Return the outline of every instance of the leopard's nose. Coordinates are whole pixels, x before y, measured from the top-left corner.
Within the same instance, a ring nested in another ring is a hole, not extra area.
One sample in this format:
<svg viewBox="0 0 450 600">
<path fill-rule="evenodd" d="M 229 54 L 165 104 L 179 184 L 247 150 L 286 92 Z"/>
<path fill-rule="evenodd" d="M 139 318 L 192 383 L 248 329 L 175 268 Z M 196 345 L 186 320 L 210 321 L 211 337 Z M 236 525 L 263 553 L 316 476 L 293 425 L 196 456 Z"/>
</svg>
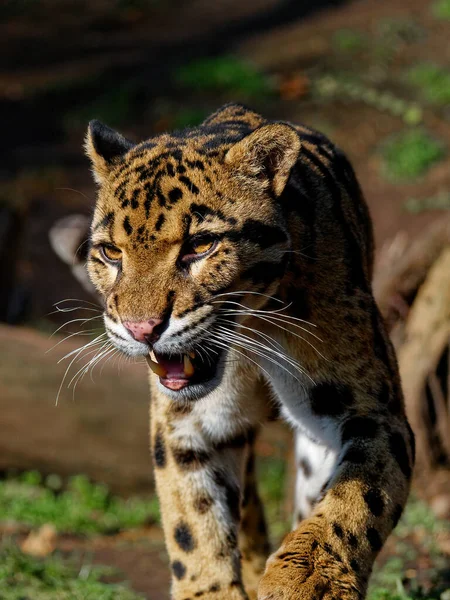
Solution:
<svg viewBox="0 0 450 600">
<path fill-rule="evenodd" d="M 145 321 L 134 322 L 132 321 L 124 321 L 124 325 L 134 338 L 137 341 L 151 345 L 152 345 L 160 338 L 160 333 L 156 328 L 163 323 L 163 319 L 157 318 L 152 318 Z"/>
</svg>

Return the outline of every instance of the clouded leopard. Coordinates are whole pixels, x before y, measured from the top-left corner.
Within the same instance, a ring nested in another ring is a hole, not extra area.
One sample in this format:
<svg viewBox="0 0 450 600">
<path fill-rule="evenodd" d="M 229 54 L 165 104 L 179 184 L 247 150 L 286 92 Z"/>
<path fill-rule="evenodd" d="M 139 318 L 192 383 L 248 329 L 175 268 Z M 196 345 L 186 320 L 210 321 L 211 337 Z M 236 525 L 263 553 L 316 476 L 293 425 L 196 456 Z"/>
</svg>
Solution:
<svg viewBox="0 0 450 600">
<path fill-rule="evenodd" d="M 173 573 L 172 594 L 173 600 L 264 600 L 363 599 L 375 557 L 398 520 L 407 497 L 414 458 L 414 438 L 406 419 L 395 356 L 371 291 L 373 243 L 371 218 L 353 171 L 345 155 L 324 136 L 304 126 L 269 120 L 240 105 L 225 105 L 199 126 L 134 143 L 96 121 L 90 123 L 86 144 L 98 190 L 87 261 L 90 278 L 104 302 L 104 323 L 111 342 L 129 356 L 146 356 L 150 370 L 151 402 L 151 443 L 165 535 Z M 297 474 L 295 527 L 270 558 L 263 511 L 254 480 L 253 442 L 257 431 L 276 407 L 296 432 Z"/>
</svg>

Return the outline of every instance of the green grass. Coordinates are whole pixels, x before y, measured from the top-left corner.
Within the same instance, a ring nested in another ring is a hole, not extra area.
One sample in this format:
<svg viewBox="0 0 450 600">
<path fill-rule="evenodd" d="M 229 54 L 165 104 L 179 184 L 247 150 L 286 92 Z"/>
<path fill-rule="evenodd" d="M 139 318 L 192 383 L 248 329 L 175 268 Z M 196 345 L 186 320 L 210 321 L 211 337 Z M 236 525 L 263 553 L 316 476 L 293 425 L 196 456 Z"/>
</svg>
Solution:
<svg viewBox="0 0 450 600">
<path fill-rule="evenodd" d="M 368 600 L 439 600 L 445 590 L 445 585 L 440 578 L 440 572 L 448 568 L 448 561 L 436 545 L 436 536 L 450 530 L 450 524 L 437 518 L 425 503 L 412 496 L 409 501 L 402 517 L 392 537 L 395 543 L 396 555 L 390 557 L 382 567 L 375 567 L 369 588 Z M 424 589 L 422 584 L 416 579 L 406 577 L 407 570 L 412 567 L 428 580 L 428 589 Z M 430 567 L 427 573 L 424 566 L 419 566 L 423 561 L 424 556 L 429 557 Z M 419 541 L 412 542 L 412 537 Z"/>
<path fill-rule="evenodd" d="M 411 68 L 407 76 L 408 81 L 419 89 L 426 100 L 434 104 L 445 105 L 450 103 L 450 71 L 436 64 L 430 63 L 421 63 Z"/>
<path fill-rule="evenodd" d="M 340 29 L 334 33 L 333 38 L 333 45 L 337 50 L 348 53 L 354 53 L 360 51 L 365 48 L 366 44 L 366 39 L 363 34 L 355 30 L 349 29 Z"/>
<path fill-rule="evenodd" d="M 23 554 L 17 547 L 10 543 L 3 542 L 0 547 L 0 600 L 143 600 L 143 597 L 129 590 L 124 584 L 116 583 L 105 583 L 101 580 L 106 576 L 112 575 L 111 569 L 106 569 L 85 564 L 80 569 L 56 556 L 43 559 L 39 559 Z"/>
<path fill-rule="evenodd" d="M 396 181 L 409 180 L 414 179 L 426 173 L 429 168 L 442 158 L 445 154 L 443 145 L 432 137 L 425 131 L 421 129 L 409 129 L 393 137 L 385 143 L 382 149 L 383 169 L 386 176 L 390 179 Z"/>
<path fill-rule="evenodd" d="M 284 459 L 275 457 L 257 458 L 257 475 L 260 495 L 264 504 L 267 522 L 269 526 L 271 538 L 276 542 L 280 541 L 281 537 L 290 529 L 291 521 L 287 519 L 284 513 L 284 506 L 286 490 L 286 462 Z"/>
<path fill-rule="evenodd" d="M 433 196 L 422 198 L 411 197 L 407 199 L 404 204 L 403 207 L 405 211 L 414 214 L 418 214 L 425 211 L 432 210 L 450 210 L 450 191 L 442 190 Z"/>
<path fill-rule="evenodd" d="M 381 19 L 377 26 L 378 34 L 382 41 L 387 42 L 396 42 L 413 43 L 419 41 L 424 36 L 424 32 L 421 26 L 414 20 L 405 16 L 404 18 L 385 18 Z"/>
<path fill-rule="evenodd" d="M 159 510 L 156 498 L 145 499 L 141 498 L 122 499 L 111 495 L 105 485 L 90 483 L 85 476 L 75 476 L 70 479 L 67 489 L 60 491 L 51 488 L 57 487 L 54 475 L 47 479 L 48 486 L 43 485 L 39 473 L 30 472 L 17 479 L 7 479 L 0 482 L 0 509 L 1 521 L 12 521 L 31 527 L 37 527 L 51 522 L 59 532 L 71 532 L 80 534 L 109 533 L 124 529 L 141 526 L 149 522 L 156 522 L 159 518 Z"/>
<path fill-rule="evenodd" d="M 450 0 L 436 0 L 432 5 L 432 12 L 434 16 L 438 19 L 443 20 L 450 20 Z"/>
<path fill-rule="evenodd" d="M 178 68 L 175 73 L 175 78 L 177 82 L 193 90 L 200 92 L 210 91 L 227 92 L 243 97 L 251 98 L 271 94 L 272 88 L 269 79 L 254 66 L 234 56 L 222 56 L 220 57 L 200 59 Z"/>
</svg>

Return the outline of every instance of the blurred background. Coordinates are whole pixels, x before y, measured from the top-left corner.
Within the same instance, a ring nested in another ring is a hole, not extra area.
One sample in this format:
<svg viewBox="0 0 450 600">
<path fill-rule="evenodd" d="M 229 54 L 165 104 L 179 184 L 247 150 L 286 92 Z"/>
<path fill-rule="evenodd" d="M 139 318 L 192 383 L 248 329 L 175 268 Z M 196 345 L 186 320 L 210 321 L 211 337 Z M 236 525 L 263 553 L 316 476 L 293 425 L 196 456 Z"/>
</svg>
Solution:
<svg viewBox="0 0 450 600">
<path fill-rule="evenodd" d="M 214 0 L 4 0 L 0 5 L 0 112 L 2 139 L 0 177 L 0 598 L 9 600 L 134 599 L 168 600 L 169 574 L 153 487 L 148 441 L 148 396 L 145 367 L 108 354 L 87 373 L 94 346 L 77 351 L 101 332 L 98 305 L 83 276 L 83 242 L 96 194 L 82 146 L 88 121 L 96 117 L 136 142 L 163 131 L 194 125 L 226 101 L 240 101 L 273 118 L 305 123 L 325 133 L 349 155 L 366 195 L 374 219 L 377 250 L 375 293 L 397 349 L 409 416 L 419 443 L 414 490 L 405 515 L 378 560 L 369 595 L 371 600 L 450 599 L 450 402 L 449 398 L 450 276 L 450 0 Z M 266 428 L 257 446 L 259 474 L 274 543 L 289 529 L 293 470 L 290 432 L 277 422 Z"/>
</svg>

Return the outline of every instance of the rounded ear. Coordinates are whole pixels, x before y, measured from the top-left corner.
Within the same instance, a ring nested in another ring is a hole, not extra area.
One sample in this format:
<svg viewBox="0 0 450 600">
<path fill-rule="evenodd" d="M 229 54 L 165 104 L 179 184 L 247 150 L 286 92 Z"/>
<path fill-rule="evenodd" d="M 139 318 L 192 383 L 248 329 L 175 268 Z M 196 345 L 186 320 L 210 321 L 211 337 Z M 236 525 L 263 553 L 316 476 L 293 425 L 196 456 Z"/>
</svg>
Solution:
<svg viewBox="0 0 450 600">
<path fill-rule="evenodd" d="M 291 170 L 298 159 L 301 143 L 297 131 L 292 127 L 283 123 L 275 123 L 260 127 L 230 148 L 225 157 L 225 163 L 231 166 L 246 179 L 259 179 L 266 188 L 270 188 L 277 197 L 282 193 L 286 185 Z"/>
<path fill-rule="evenodd" d="M 103 124 L 97 120 L 92 120 L 89 124 L 85 142 L 85 150 L 92 163 L 94 177 L 97 183 L 101 184 L 108 174 L 112 163 L 116 158 L 122 156 L 136 145 L 117 132 Z"/>
<path fill-rule="evenodd" d="M 90 281 L 86 267 L 86 260 L 89 248 L 89 238 L 91 218 L 80 214 L 73 214 L 57 220 L 49 231 L 49 240 L 52 248 L 62 261 L 69 265 L 73 275 L 89 293 L 96 295 L 96 291 L 93 285 Z"/>
</svg>

